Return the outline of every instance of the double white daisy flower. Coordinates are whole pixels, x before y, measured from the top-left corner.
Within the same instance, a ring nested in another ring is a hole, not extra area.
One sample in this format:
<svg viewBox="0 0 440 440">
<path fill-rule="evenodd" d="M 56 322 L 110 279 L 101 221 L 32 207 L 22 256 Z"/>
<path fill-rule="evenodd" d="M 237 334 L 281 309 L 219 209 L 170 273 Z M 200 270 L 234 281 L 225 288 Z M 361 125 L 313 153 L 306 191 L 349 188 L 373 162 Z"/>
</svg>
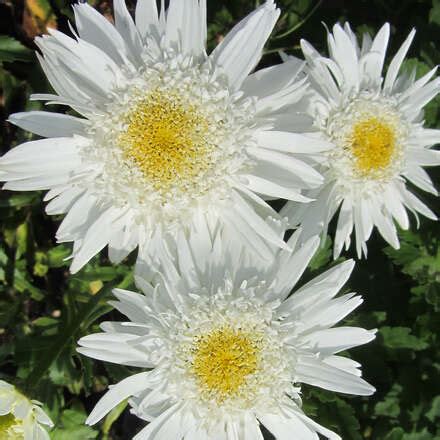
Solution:
<svg viewBox="0 0 440 440">
<path fill-rule="evenodd" d="M 386 241 L 395 248 L 400 247 L 394 220 L 402 229 L 409 229 L 408 210 L 436 220 L 435 214 L 407 188 L 407 181 L 432 194 L 438 194 L 430 178 L 422 167 L 440 165 L 440 153 L 430 148 L 440 142 L 440 130 L 423 128 L 423 109 L 440 91 L 440 77 L 432 80 L 437 68 L 416 80 L 414 71 L 408 74 L 399 72 L 416 31 L 411 32 L 390 63 L 385 78 L 382 74 L 391 26 L 385 23 L 373 40 L 365 33 L 361 47 L 348 24 L 343 29 L 338 23 L 328 35 L 329 57 L 323 57 L 306 41 L 301 42 L 303 52 L 308 64 L 308 73 L 311 83 L 308 112 L 321 135 L 322 139 L 332 143 L 333 147 L 319 163 L 319 169 L 325 177 L 325 183 L 318 189 L 306 193 L 316 201 L 302 206 L 296 203 L 288 203 L 282 213 L 288 216 L 292 226 L 301 225 L 303 232 L 302 241 L 316 234 L 326 233 L 328 224 L 339 208 L 334 250 L 335 258 L 339 255 L 343 247 L 349 248 L 353 229 L 356 236 L 356 247 L 359 257 L 368 252 L 366 244 L 375 226 Z"/>
<path fill-rule="evenodd" d="M 167 11 L 157 9 L 155 0 L 138 0 L 133 21 L 123 0 L 114 0 L 115 26 L 87 4 L 76 4 L 74 9 L 78 36 L 71 38 L 55 30 L 36 40 L 42 54 L 38 58 L 56 93 L 35 95 L 31 98 L 69 106 L 80 116 L 37 111 L 15 114 L 10 117 L 11 122 L 48 139 L 27 142 L 13 149 L 0 159 L 0 179 L 7 182 L 3 188 L 11 190 L 50 190 L 46 196 L 48 214 L 67 214 L 56 233 L 59 242 L 74 241 L 72 273 L 78 270 L 108 244 L 110 261 L 117 263 L 139 246 L 139 255 L 148 262 L 166 235 L 174 236 L 180 229 L 191 235 L 201 229 L 223 228 L 226 239 L 236 240 L 266 258 L 270 256 L 270 244 L 285 248 L 285 244 L 266 222 L 268 218 L 281 218 L 262 198 L 284 198 L 301 202 L 309 200 L 300 194 L 302 189 L 311 189 L 323 183 L 322 176 L 302 160 L 303 156 L 329 148 L 328 142 L 312 139 L 277 127 L 281 109 L 293 106 L 304 96 L 306 79 L 299 74 L 301 67 L 298 63 L 267 69 L 248 76 L 260 59 L 263 47 L 280 13 L 272 0 L 267 1 L 234 27 L 210 55 L 206 54 L 206 0 L 172 0 Z"/>
<path fill-rule="evenodd" d="M 288 243 L 294 252 L 282 250 L 264 267 L 246 262 L 239 253 L 226 251 L 222 240 L 215 241 L 213 250 L 202 259 L 191 257 L 198 254 L 199 241 L 189 243 L 182 235 L 176 244 L 177 260 L 162 257 L 162 269 L 155 281 L 136 280 L 144 294 L 121 290 L 114 290 L 117 301 L 111 304 L 129 319 L 125 322 L 106 322 L 101 325 L 103 333 L 86 336 L 79 341 L 79 353 L 101 360 L 141 368 L 141 372 L 127 378 L 112 387 L 100 400 L 86 422 L 95 424 L 118 404 L 128 398 L 134 414 L 151 423 L 135 436 L 135 440 L 150 440 L 263 439 L 259 425 L 263 425 L 279 440 L 293 439 L 317 440 L 317 433 L 329 439 L 341 439 L 338 435 L 312 421 L 301 411 L 300 384 L 305 383 L 333 391 L 364 396 L 372 394 L 375 389 L 362 379 L 358 363 L 337 353 L 371 341 L 376 332 L 353 327 L 333 327 L 363 302 L 354 292 L 335 297 L 350 275 L 354 262 L 347 261 L 329 270 L 289 295 L 319 245 L 317 236 L 298 249 L 296 245 L 299 234 L 295 233 Z"/>
<path fill-rule="evenodd" d="M 4 381 L 0 380 L 0 440 L 49 440 L 49 435 L 42 425 L 52 427 L 53 423 L 41 408 L 41 403 L 29 399 L 16 390 L 14 386 Z"/>
</svg>

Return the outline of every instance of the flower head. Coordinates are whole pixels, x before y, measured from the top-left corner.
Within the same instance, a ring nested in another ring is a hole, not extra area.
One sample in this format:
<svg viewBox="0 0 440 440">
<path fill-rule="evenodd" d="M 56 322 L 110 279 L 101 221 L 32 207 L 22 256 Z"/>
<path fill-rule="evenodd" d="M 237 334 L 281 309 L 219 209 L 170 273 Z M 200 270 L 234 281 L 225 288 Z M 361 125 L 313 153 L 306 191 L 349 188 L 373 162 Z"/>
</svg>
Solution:
<svg viewBox="0 0 440 440">
<path fill-rule="evenodd" d="M 4 381 L 0 381 L 0 440 L 49 440 L 49 435 L 42 425 L 52 427 L 53 423 L 42 409 L 40 403 L 29 399 L 16 390 L 14 386 Z"/>
<path fill-rule="evenodd" d="M 138 0 L 134 22 L 123 0 L 114 0 L 115 22 L 114 26 L 89 5 L 81 3 L 74 6 L 77 33 L 73 39 L 55 30 L 35 40 L 42 53 L 38 58 L 56 93 L 36 95 L 32 98 L 72 107 L 76 116 L 44 112 L 29 112 L 10 115 L 11 123 L 48 138 L 23 144 L 13 149 L 0 159 L 0 179 L 6 181 L 4 188 L 12 190 L 50 189 L 46 196 L 48 214 L 67 214 L 56 233 L 59 242 L 74 241 L 72 268 L 73 273 L 108 244 L 110 260 L 117 263 L 137 247 L 141 258 L 149 263 L 164 235 L 174 236 L 183 229 L 189 235 L 204 227 L 213 231 L 217 228 L 246 244 L 250 242 L 263 257 L 269 258 L 271 245 L 286 246 L 278 233 L 269 227 L 266 220 L 272 217 L 281 221 L 277 213 L 264 201 L 265 197 L 309 201 L 300 192 L 322 184 L 322 176 L 302 160 L 307 154 L 309 144 L 319 151 L 328 147 L 327 143 L 279 129 L 280 109 L 294 106 L 303 96 L 306 87 L 299 63 L 268 69 L 249 75 L 260 59 L 263 47 L 270 34 L 279 14 L 272 0 L 267 1 L 234 27 L 210 55 L 206 54 L 206 0 L 171 0 L 168 10 L 157 10 L 156 1 Z"/>
<path fill-rule="evenodd" d="M 125 322 L 106 322 L 102 324 L 103 333 L 86 336 L 79 341 L 80 353 L 97 359 L 145 369 L 113 386 L 100 400 L 86 421 L 92 425 L 102 418 L 118 403 L 128 398 L 134 414 L 150 422 L 134 439 L 184 439 L 221 437 L 226 439 L 261 438 L 259 424 L 264 425 L 278 439 L 288 439 L 294 431 L 302 438 L 313 440 L 318 433 L 329 439 L 341 438 L 310 419 L 301 411 L 301 382 L 343 393 L 369 396 L 375 389 L 360 377 L 359 364 L 337 353 L 373 340 L 375 332 L 353 327 L 333 327 L 363 301 L 354 292 L 334 298 L 353 270 L 352 260 L 337 265 L 289 295 L 317 248 L 319 241 L 316 237 L 296 249 L 297 233 L 288 242 L 295 252 L 279 251 L 270 264 L 250 263 L 239 253 L 225 250 L 221 241 L 215 241 L 214 249 L 202 259 L 195 259 L 198 243 L 180 238 L 177 244 L 177 260 L 162 258 L 162 272 L 151 283 L 139 278 L 138 283 L 144 294 L 121 290 L 114 291 L 117 300 L 111 304 L 129 319 Z"/>
<path fill-rule="evenodd" d="M 385 23 L 373 40 L 365 33 L 361 46 L 347 23 L 343 28 L 337 23 L 328 35 L 329 58 L 322 57 L 307 41 L 302 41 L 302 49 L 308 64 L 308 70 L 312 84 L 308 114 L 313 118 L 315 126 L 321 137 L 334 145 L 318 163 L 318 169 L 323 173 L 325 181 L 320 189 L 310 191 L 306 195 L 317 200 L 307 206 L 300 206 L 295 203 L 288 203 L 282 214 L 288 215 L 292 227 L 301 224 L 303 228 L 302 240 L 326 230 L 329 222 L 339 209 L 334 252 L 336 258 L 344 247 L 349 248 L 353 229 L 356 235 L 356 248 L 359 257 L 367 253 L 367 242 L 375 226 L 387 242 L 396 248 L 400 247 L 394 221 L 403 229 L 409 229 L 408 210 L 436 220 L 435 214 L 409 190 L 407 182 L 433 194 L 438 194 L 429 177 L 422 167 L 440 165 L 440 153 L 430 148 L 440 141 L 440 130 L 423 128 L 423 107 L 440 92 L 440 78 L 433 79 L 436 68 L 417 80 L 414 71 L 407 75 L 399 71 L 416 32 L 411 32 L 392 60 L 384 77 L 382 73 L 391 27 Z"/>
</svg>

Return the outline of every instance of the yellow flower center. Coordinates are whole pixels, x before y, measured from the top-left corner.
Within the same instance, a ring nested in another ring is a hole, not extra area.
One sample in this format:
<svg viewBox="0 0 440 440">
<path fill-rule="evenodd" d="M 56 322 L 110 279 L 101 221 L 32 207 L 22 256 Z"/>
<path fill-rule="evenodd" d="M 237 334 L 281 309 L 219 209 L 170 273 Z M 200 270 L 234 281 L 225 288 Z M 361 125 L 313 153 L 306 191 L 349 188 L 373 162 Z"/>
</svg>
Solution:
<svg viewBox="0 0 440 440">
<path fill-rule="evenodd" d="M 125 157 L 133 162 L 157 191 L 166 191 L 174 186 L 191 185 L 195 178 L 201 175 L 209 169 L 211 160 L 210 155 L 212 147 L 207 139 L 209 128 L 208 122 L 193 105 L 189 104 L 177 94 L 155 91 L 138 102 L 134 110 L 127 115 L 126 119 L 127 129 L 120 135 L 119 143 L 123 149 Z"/>
<path fill-rule="evenodd" d="M 396 138 L 394 129 L 389 125 L 382 122 L 376 117 L 370 117 L 354 125 L 350 140 L 351 145 L 350 147 L 355 159 L 357 170 L 361 175 L 368 176 L 373 176 L 387 167 L 390 163 L 395 151 Z"/>
<path fill-rule="evenodd" d="M 24 433 L 22 427 L 22 423 L 11 414 L 6 414 L 8 415 L 0 416 L 0 440 L 20 440 L 24 439 Z"/>
<path fill-rule="evenodd" d="M 249 376 L 257 371 L 260 348 L 260 341 L 249 333 L 228 327 L 223 327 L 196 338 L 192 365 L 193 371 L 202 390 L 215 398 L 219 404 L 227 398 L 235 395 L 246 382 Z"/>
</svg>

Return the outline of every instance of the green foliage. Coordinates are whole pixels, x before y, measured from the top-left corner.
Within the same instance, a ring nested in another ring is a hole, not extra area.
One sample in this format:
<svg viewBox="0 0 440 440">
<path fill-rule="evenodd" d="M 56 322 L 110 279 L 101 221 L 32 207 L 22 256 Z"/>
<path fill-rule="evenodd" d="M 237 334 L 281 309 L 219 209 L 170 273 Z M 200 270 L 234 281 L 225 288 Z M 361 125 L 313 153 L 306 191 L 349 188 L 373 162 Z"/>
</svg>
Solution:
<svg viewBox="0 0 440 440">
<path fill-rule="evenodd" d="M 2 62 L 23 61 L 28 62 L 32 60 L 33 56 L 32 51 L 25 47 L 18 41 L 13 38 L 4 35 L 0 35 L 0 61 Z"/>
<path fill-rule="evenodd" d="M 56 425 L 50 436 L 56 440 L 103 439 L 126 440 L 142 427 L 142 423 L 129 413 L 124 402 L 108 415 L 97 428 L 84 426 L 86 417 L 106 387 L 130 373 L 129 368 L 92 361 L 75 353 L 78 337 L 97 331 L 99 321 L 121 318 L 107 304 L 112 286 L 132 287 L 133 256 L 117 267 L 111 266 L 104 254 L 96 258 L 77 275 L 68 274 L 70 245 L 57 245 L 53 239 L 60 219 L 45 216 L 41 193 L 12 193 L 4 191 L 0 195 L 0 378 L 17 383 L 33 397 L 44 402 Z M 322 424 L 336 431 L 346 440 L 432 440 L 440 438 L 440 352 L 439 348 L 440 304 L 440 227 L 425 220 L 417 230 L 414 220 L 411 232 L 400 231 L 401 250 L 390 249 L 376 235 L 369 243 L 369 258 L 358 263 L 347 288 L 363 293 L 365 302 L 358 312 L 348 318 L 347 324 L 379 329 L 376 341 L 347 354 L 362 363 L 365 378 L 377 387 L 377 393 L 370 398 L 351 397 L 305 387 L 303 396 L 304 410 Z M 326 51 L 325 30 L 321 22 L 331 25 L 337 21 L 349 20 L 355 30 L 376 32 L 385 18 L 392 23 L 391 53 L 395 51 L 414 25 L 419 31 L 404 68 L 410 71 L 415 68 L 419 77 L 440 62 L 440 44 L 433 38 L 440 33 L 440 0 L 360 0 L 356 2 L 303 0 L 279 0 L 282 14 L 260 66 L 279 62 L 279 49 L 299 57 L 299 38 L 310 40 L 319 50 Z M 33 55 L 32 37 L 48 24 L 69 33 L 67 20 L 71 18 L 70 0 L 28 1 L 31 18 L 24 21 L 21 2 L 0 2 L 0 82 L 1 86 L 0 113 L 4 119 L 12 112 L 41 109 L 41 104 L 27 100 L 30 94 L 51 91 Z M 263 0 L 208 1 L 209 27 L 209 48 L 213 48 L 235 22 Z M 323 271 L 332 264 L 332 244 L 329 238 L 313 260 L 306 279 Z M 17 144 L 31 139 L 31 135 L 6 124 L 0 134 L 2 153 Z M 428 107 L 425 120 L 430 127 L 439 126 L 440 102 L 437 98 Z M 109 12 L 109 2 L 98 0 L 91 3 L 105 13 Z M 425 194 L 421 196 L 438 213 L 438 202 Z M 127 1 L 132 10 L 135 2 Z M 343 258 L 355 256 L 347 252 Z"/>
<path fill-rule="evenodd" d="M 56 427 L 51 433 L 51 438 L 54 440 L 85 440 L 96 439 L 98 435 L 97 431 L 83 424 L 87 417 L 87 416 L 83 408 L 77 408 L 73 409 L 68 409 L 63 411 L 60 417 Z"/>
</svg>

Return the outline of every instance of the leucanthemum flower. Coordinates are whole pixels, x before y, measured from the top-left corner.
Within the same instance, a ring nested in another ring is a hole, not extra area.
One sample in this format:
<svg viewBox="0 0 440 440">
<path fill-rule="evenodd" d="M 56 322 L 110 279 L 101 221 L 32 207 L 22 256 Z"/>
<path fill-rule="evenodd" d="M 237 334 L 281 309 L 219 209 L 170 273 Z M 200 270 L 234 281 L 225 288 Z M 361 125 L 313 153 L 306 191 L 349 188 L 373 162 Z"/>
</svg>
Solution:
<svg viewBox="0 0 440 440">
<path fill-rule="evenodd" d="M 440 92 L 440 78 L 432 79 L 436 71 L 436 67 L 416 81 L 415 72 L 398 74 L 415 34 L 414 29 L 393 58 L 384 77 L 382 73 L 390 31 L 389 23 L 383 26 L 373 40 L 366 33 L 360 47 L 354 34 L 347 23 L 343 28 L 337 23 L 328 35 L 329 58 L 322 57 L 307 41 L 301 41 L 302 49 L 308 64 L 308 73 L 312 83 L 309 108 L 308 112 L 322 138 L 332 143 L 333 147 L 319 163 L 319 169 L 323 173 L 325 181 L 321 188 L 307 192 L 308 196 L 317 200 L 305 207 L 294 203 L 288 203 L 282 213 L 289 217 L 292 226 L 301 225 L 303 230 L 302 241 L 325 230 L 339 208 L 334 250 L 335 258 L 339 255 L 344 245 L 347 249 L 350 245 L 353 228 L 356 235 L 356 249 L 359 257 L 368 252 L 366 244 L 375 226 L 387 242 L 395 248 L 400 247 L 394 221 L 403 229 L 409 229 L 408 209 L 417 217 L 418 213 L 435 220 L 436 216 L 426 205 L 415 196 L 407 186 L 408 182 L 432 194 L 438 194 L 430 178 L 422 167 L 440 165 L 440 153 L 429 148 L 440 141 L 440 130 L 423 128 L 423 107 Z"/>
<path fill-rule="evenodd" d="M 0 440 L 49 440 L 49 435 L 42 425 L 52 427 L 53 423 L 41 408 L 41 403 L 29 399 L 22 394 L 12 385 L 4 381 L 0 380 Z"/>
<path fill-rule="evenodd" d="M 302 159 L 308 152 L 328 148 L 328 143 L 278 129 L 276 123 L 283 108 L 293 106 L 303 95 L 306 87 L 298 63 L 266 69 L 248 76 L 260 59 L 263 47 L 279 15 L 273 0 L 267 1 L 233 28 L 209 56 L 206 52 L 206 0 L 172 0 L 168 9 L 157 10 L 155 0 L 138 0 L 133 21 L 123 0 L 114 0 L 115 26 L 86 3 L 74 5 L 77 33 L 74 39 L 54 30 L 35 41 L 43 54 L 37 57 L 57 94 L 35 94 L 33 98 L 71 107 L 78 116 L 36 111 L 11 115 L 10 122 L 49 139 L 28 142 L 13 149 L 0 159 L 0 179 L 7 182 L 3 188 L 11 190 L 31 190 L 50 189 L 45 198 L 48 214 L 67 214 L 56 233 L 59 242 L 74 241 L 72 272 L 79 270 L 86 262 L 108 244 L 110 261 L 117 263 L 139 246 L 139 255 L 148 262 L 165 235 L 175 236 L 179 229 L 191 234 L 205 227 L 213 231 L 218 228 L 268 258 L 272 243 L 283 248 L 284 242 L 265 222 L 268 217 L 280 218 L 262 198 L 285 198 L 302 202 L 310 200 L 301 195 L 301 189 L 310 189 L 322 183 L 322 177 Z"/>
<path fill-rule="evenodd" d="M 264 425 L 278 440 L 292 439 L 317 440 L 317 432 L 327 439 L 341 439 L 337 435 L 308 418 L 301 410 L 301 382 L 338 392 L 365 396 L 374 393 L 374 388 L 362 379 L 359 363 L 337 354 L 342 351 L 371 341 L 376 332 L 353 327 L 333 327 L 363 302 L 354 292 L 335 297 L 348 278 L 354 266 L 353 261 L 347 261 L 332 268 L 289 295 L 319 245 L 319 240 L 316 236 L 299 248 L 295 245 L 299 236 L 296 232 L 288 242 L 294 253 L 281 250 L 271 262 L 259 267 L 235 252 L 223 252 L 221 240 L 214 241 L 214 249 L 203 258 L 192 258 L 199 253 L 199 242 L 189 243 L 181 236 L 177 243 L 177 260 L 161 257 L 163 267 L 157 279 L 151 283 L 139 278 L 137 282 L 144 294 L 117 289 L 113 292 L 118 300 L 110 303 L 129 319 L 125 322 L 106 322 L 101 325 L 103 332 L 80 338 L 78 352 L 97 359 L 138 368 L 142 370 L 112 386 L 98 403 L 88 418 L 87 424 L 95 424 L 120 402 L 128 398 L 134 414 L 150 423 L 135 436 L 134 440 L 213 439 L 262 439 L 260 425 Z"/>
</svg>

